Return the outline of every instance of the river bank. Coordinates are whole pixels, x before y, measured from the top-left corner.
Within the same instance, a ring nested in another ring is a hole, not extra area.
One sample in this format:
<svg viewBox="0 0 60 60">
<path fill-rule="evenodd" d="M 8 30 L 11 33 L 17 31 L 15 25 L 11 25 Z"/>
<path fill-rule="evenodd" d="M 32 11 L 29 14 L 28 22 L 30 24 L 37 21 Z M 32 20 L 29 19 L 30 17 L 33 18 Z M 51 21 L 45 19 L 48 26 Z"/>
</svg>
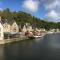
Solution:
<svg viewBox="0 0 60 60">
<path fill-rule="evenodd" d="M 0 40 L 0 45 L 3 44 L 15 42 L 25 40 L 29 39 L 29 38 L 25 36 L 22 36 L 18 38 L 14 38 L 8 39 Z M 43 37 L 48 34 L 55 34 L 60 33 L 60 32 L 46 32 Z"/>
<path fill-rule="evenodd" d="M 35 40 L 30 39 L 32 40 L 28 40 L 24 41 L 26 40 L 20 42 L 18 41 L 19 42 L 14 42 L 9 44 L 5 44 L 0 46 L 0 58 L 3 58 L 1 59 L 0 60 L 23 60 L 27 59 L 25 60 L 29 59 L 27 60 L 32 59 L 32 60 L 35 59 L 37 60 L 38 57 L 40 60 L 47 60 L 45 59 L 51 60 L 49 59 L 54 60 L 58 60 L 59 57 L 59 60 L 60 60 L 60 34 L 59 33 L 57 34 L 49 34 L 44 36 L 44 38 L 36 40 L 34 39 Z"/>
<path fill-rule="evenodd" d="M 60 31 L 58 32 L 47 31 L 46 34 L 55 34 L 60 33 Z"/>
<path fill-rule="evenodd" d="M 9 43 L 20 41 L 30 39 L 25 36 L 22 37 L 9 39 L 0 40 L 0 44 L 4 44 Z"/>
</svg>

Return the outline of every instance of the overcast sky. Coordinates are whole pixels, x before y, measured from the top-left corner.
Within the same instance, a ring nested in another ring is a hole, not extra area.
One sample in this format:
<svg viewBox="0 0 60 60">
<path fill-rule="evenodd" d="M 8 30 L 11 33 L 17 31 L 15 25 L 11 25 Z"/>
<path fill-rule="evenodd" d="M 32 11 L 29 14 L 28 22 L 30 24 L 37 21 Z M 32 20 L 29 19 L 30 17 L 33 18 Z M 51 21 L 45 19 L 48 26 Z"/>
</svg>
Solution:
<svg viewBox="0 0 60 60">
<path fill-rule="evenodd" d="M 0 0 L 0 10 L 2 10 L 6 8 L 10 8 L 11 11 L 22 11 L 27 12 L 39 18 L 49 21 L 60 22 L 60 0 Z"/>
</svg>

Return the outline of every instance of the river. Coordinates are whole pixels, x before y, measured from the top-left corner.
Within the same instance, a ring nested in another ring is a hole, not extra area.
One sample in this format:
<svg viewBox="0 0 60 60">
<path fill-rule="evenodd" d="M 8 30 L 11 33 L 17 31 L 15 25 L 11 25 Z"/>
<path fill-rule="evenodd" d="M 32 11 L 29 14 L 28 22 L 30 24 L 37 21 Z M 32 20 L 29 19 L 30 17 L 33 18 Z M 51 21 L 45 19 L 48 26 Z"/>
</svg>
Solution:
<svg viewBox="0 0 60 60">
<path fill-rule="evenodd" d="M 4 46 L 0 45 L 0 60 L 21 60 L 23 59 L 26 60 L 24 59 L 29 60 L 36 59 L 37 60 L 38 58 L 42 60 L 52 60 L 50 59 L 56 60 L 60 59 L 60 34 L 59 33 L 57 34 L 48 34 L 46 35 L 42 38 L 32 40 L 28 40 L 17 42 L 16 42 L 9 44 L 5 44 Z"/>
</svg>

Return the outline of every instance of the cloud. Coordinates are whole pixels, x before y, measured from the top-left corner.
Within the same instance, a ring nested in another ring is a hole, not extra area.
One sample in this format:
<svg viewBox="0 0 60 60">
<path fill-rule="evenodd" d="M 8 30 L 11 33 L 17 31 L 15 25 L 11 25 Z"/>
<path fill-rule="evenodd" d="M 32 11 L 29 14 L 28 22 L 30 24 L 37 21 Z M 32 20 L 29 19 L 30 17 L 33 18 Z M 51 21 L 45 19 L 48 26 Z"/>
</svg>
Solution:
<svg viewBox="0 0 60 60">
<path fill-rule="evenodd" d="M 49 10 L 56 8 L 58 5 L 59 7 L 59 2 L 57 1 L 52 2 L 51 4 L 45 5 L 46 10 L 47 9 L 51 9 Z"/>
<path fill-rule="evenodd" d="M 32 12 L 36 12 L 38 9 L 39 5 L 39 1 L 37 0 L 25 0 L 23 3 L 23 8 L 25 8 L 27 10 Z"/>
<path fill-rule="evenodd" d="M 41 6 L 38 4 L 43 4 L 44 8 L 45 8 L 45 13 L 46 11 L 45 15 L 45 19 L 47 19 L 49 21 L 59 22 L 58 21 L 60 22 L 60 0 L 25 0 L 23 3 L 23 9 L 24 7 L 27 11 L 34 12 L 38 11 L 38 7 Z"/>
<path fill-rule="evenodd" d="M 2 7 L 1 9 L 0 7 L 0 11 L 3 11 Z"/>
<path fill-rule="evenodd" d="M 45 18 L 49 20 L 47 21 L 54 21 L 58 22 L 60 19 L 60 0 L 40 0 L 42 1 L 45 8 L 46 14 Z"/>
<path fill-rule="evenodd" d="M 49 12 L 47 16 L 50 16 L 51 18 L 54 17 L 55 18 L 56 17 L 57 19 L 58 15 L 54 10 L 53 10 Z"/>
<path fill-rule="evenodd" d="M 60 19 L 59 15 L 60 16 L 55 10 L 52 10 L 46 14 L 46 18 L 47 20 L 56 22 Z"/>
</svg>

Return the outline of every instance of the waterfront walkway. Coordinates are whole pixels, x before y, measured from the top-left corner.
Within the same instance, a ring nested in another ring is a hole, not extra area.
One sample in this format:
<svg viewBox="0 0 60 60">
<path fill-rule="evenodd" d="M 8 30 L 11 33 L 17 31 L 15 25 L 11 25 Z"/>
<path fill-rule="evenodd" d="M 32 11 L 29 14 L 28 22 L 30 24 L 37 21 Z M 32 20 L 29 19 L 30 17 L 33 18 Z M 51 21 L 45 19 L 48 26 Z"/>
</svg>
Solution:
<svg viewBox="0 0 60 60">
<path fill-rule="evenodd" d="M 8 39 L 0 40 L 0 44 L 4 44 L 13 42 L 20 41 L 28 39 L 26 36 L 21 36 L 23 37 L 16 38 Z"/>
</svg>

